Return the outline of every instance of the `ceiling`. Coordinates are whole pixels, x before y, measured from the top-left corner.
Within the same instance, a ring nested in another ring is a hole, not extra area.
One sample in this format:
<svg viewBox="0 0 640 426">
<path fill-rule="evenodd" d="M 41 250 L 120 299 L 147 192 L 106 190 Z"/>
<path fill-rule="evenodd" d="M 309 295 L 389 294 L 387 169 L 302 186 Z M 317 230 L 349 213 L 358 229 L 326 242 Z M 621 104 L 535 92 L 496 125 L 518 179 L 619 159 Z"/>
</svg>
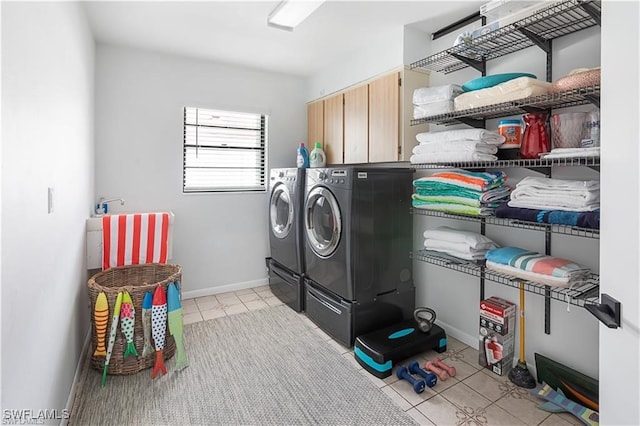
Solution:
<svg viewBox="0 0 640 426">
<path fill-rule="evenodd" d="M 323 4 L 295 30 L 290 32 L 266 26 L 267 17 L 280 1 L 100 1 L 83 3 L 94 35 L 97 42 L 124 46 L 252 67 L 272 71 L 307 76 L 335 61 L 369 45 L 371 36 L 377 31 L 390 30 L 408 25 L 429 33 L 478 10 L 483 1 L 348 1 L 330 0 Z"/>
</svg>

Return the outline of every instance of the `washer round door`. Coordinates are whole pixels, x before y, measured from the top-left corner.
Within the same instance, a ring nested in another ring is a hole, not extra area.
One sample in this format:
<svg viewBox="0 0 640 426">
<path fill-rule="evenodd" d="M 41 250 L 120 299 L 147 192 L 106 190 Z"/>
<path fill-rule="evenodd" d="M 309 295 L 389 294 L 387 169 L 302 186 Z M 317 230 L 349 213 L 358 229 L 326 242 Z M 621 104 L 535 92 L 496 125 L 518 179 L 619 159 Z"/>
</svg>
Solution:
<svg viewBox="0 0 640 426">
<path fill-rule="evenodd" d="M 276 237 L 281 239 L 287 237 L 293 225 L 294 217 L 294 207 L 291 198 L 290 192 L 288 188 L 285 184 L 279 183 L 272 190 L 270 202 L 270 224 L 272 232 Z"/>
<path fill-rule="evenodd" d="M 327 188 L 321 187 L 315 187 L 308 193 L 305 205 L 305 225 L 307 240 L 313 251 L 320 257 L 325 258 L 331 256 L 336 249 L 340 241 L 342 229 L 342 225 L 340 209 L 337 201 L 334 196 Z"/>
</svg>

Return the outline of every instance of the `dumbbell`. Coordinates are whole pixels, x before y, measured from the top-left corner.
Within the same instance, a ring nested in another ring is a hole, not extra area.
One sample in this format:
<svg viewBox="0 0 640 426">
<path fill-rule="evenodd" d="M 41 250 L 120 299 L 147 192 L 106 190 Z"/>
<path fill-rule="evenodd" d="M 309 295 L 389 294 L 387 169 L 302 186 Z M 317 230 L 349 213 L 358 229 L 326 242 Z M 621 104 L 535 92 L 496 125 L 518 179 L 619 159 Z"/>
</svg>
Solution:
<svg viewBox="0 0 640 426">
<path fill-rule="evenodd" d="M 425 364 L 425 368 L 430 371 L 437 375 L 440 379 L 440 380 L 444 381 L 446 380 L 448 376 L 446 372 L 437 367 L 433 362 L 429 361 L 428 360 Z"/>
<path fill-rule="evenodd" d="M 412 376 L 409 372 L 406 367 L 402 366 L 398 366 L 396 372 L 396 376 L 401 380 L 405 380 L 412 384 L 413 388 L 416 393 L 421 393 L 425 390 L 426 382 L 422 379 L 417 379 Z"/>
<path fill-rule="evenodd" d="M 418 362 L 414 361 L 409 364 L 408 368 L 410 373 L 415 374 L 422 376 L 425 380 L 428 387 L 434 387 L 437 382 L 437 376 L 432 373 L 430 373 L 420 368 Z"/>
<path fill-rule="evenodd" d="M 439 367 L 445 370 L 449 375 L 449 376 L 453 377 L 456 375 L 456 371 L 455 367 L 445 364 L 440 358 L 436 357 L 433 362 Z"/>
</svg>

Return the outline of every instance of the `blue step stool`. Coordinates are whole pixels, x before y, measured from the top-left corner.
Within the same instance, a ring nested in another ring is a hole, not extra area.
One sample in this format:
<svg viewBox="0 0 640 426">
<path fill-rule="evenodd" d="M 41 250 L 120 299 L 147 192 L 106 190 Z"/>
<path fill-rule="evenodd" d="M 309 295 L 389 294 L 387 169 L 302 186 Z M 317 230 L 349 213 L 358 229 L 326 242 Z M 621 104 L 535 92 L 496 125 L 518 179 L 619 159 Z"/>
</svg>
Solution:
<svg viewBox="0 0 640 426">
<path fill-rule="evenodd" d="M 377 377 L 382 379 L 391 375 L 394 364 L 429 349 L 433 349 L 439 353 L 447 351 L 447 339 L 444 329 L 434 324 L 428 333 L 420 331 L 418 324 L 413 318 L 370 333 L 356 337 L 354 345 L 354 356 L 358 363 L 367 371 Z"/>
</svg>

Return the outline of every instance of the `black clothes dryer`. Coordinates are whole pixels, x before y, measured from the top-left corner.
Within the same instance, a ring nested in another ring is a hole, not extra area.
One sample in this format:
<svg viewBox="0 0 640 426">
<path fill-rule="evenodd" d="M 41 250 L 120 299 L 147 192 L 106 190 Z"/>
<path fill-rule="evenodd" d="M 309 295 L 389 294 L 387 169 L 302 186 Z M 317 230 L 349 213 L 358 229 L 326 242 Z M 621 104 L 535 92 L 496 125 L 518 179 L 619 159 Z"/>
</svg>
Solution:
<svg viewBox="0 0 640 426">
<path fill-rule="evenodd" d="M 411 317 L 414 306 L 414 294 L 411 253 L 413 237 L 412 232 L 411 201 L 413 170 L 408 168 L 394 168 L 346 166 L 320 169 L 308 169 L 307 174 L 304 211 L 305 255 L 305 300 L 307 315 L 322 328 L 347 346 L 352 346 L 355 336 Z"/>
<path fill-rule="evenodd" d="M 269 285 L 271 290 L 278 298 L 298 312 L 304 309 L 303 289 L 304 257 L 304 241 L 302 217 L 302 213 L 304 202 L 305 176 L 305 169 L 291 168 L 282 168 L 280 169 L 271 169 L 269 184 L 270 191 L 269 206 L 269 236 L 271 256 L 266 259 L 269 275 Z"/>
</svg>

